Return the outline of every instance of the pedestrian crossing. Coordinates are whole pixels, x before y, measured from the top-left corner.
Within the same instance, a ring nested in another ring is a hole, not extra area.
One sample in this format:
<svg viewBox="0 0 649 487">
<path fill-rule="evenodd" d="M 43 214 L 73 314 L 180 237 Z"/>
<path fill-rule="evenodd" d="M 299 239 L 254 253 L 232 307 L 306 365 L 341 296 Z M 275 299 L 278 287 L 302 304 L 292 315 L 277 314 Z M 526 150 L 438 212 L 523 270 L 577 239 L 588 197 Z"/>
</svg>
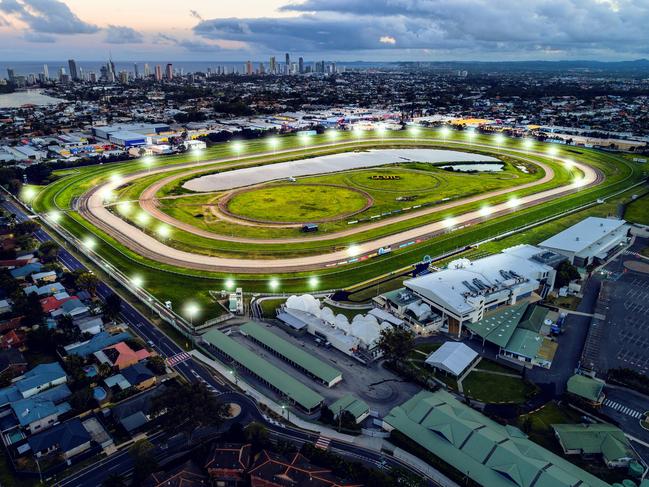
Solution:
<svg viewBox="0 0 649 487">
<path fill-rule="evenodd" d="M 170 367 L 174 367 L 175 366 L 182 362 L 184 362 L 191 359 L 191 355 L 186 352 L 182 352 L 167 358 L 167 363 Z"/>
<path fill-rule="evenodd" d="M 331 440 L 332 439 L 322 436 L 320 436 L 316 442 L 315 447 L 323 450 L 327 450 L 329 447 Z"/>
<path fill-rule="evenodd" d="M 620 413 L 628 415 L 636 419 L 643 418 L 644 414 L 633 409 L 625 406 L 609 399 L 605 399 L 603 405 L 610 408 L 615 410 Z"/>
</svg>

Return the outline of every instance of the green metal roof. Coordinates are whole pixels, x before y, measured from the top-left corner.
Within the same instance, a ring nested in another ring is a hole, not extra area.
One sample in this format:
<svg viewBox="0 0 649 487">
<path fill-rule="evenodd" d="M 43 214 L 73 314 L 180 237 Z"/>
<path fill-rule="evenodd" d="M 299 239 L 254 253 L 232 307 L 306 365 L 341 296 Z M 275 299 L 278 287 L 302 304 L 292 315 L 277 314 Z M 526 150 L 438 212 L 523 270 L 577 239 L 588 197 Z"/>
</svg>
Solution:
<svg viewBox="0 0 649 487">
<path fill-rule="evenodd" d="M 603 380 L 589 377 L 583 375 L 577 374 L 572 376 L 571 376 L 567 382 L 567 391 L 573 394 L 584 398 L 590 401 L 597 402 L 601 396 L 605 383 Z"/>
<path fill-rule="evenodd" d="M 602 454 L 605 460 L 610 461 L 614 461 L 625 458 L 634 458 L 636 457 L 627 438 L 622 430 L 612 425 L 606 424 L 554 424 L 552 427 L 559 438 L 559 440 L 565 450 L 579 450 L 586 454 Z"/>
<path fill-rule="evenodd" d="M 369 406 L 363 401 L 350 394 L 339 399 L 328 407 L 336 415 L 338 415 L 340 411 L 347 411 L 353 415 L 356 419 L 364 414 L 369 412 Z"/>
<path fill-rule="evenodd" d="M 525 329 L 517 328 L 511 336 L 511 338 L 504 348 L 506 351 L 532 359 L 537 356 L 543 342 L 544 337 L 535 332 Z"/>
<path fill-rule="evenodd" d="M 516 305 L 490 315 L 475 323 L 464 325 L 470 330 L 487 341 L 501 347 L 505 347 L 516 329 L 524 314 L 529 304 L 525 303 L 520 305 Z"/>
<path fill-rule="evenodd" d="M 548 309 L 543 307 L 532 304 L 528 306 L 524 314 L 519 323 L 518 328 L 524 329 L 539 333 L 549 312 Z"/>
<path fill-rule="evenodd" d="M 338 370 L 294 345 L 279 337 L 264 327 L 254 322 L 250 322 L 240 326 L 240 331 L 254 338 L 276 352 L 283 358 L 296 364 L 324 382 L 329 383 L 337 379 L 342 379 L 342 373 Z"/>
<path fill-rule="evenodd" d="M 448 392 L 440 390 L 435 392 L 422 391 L 400 406 L 393 408 L 384 421 L 479 484 L 492 487 L 571 487 L 577 485 L 581 487 L 610 487 L 606 483 L 524 437 L 520 430 L 502 426 L 457 400 Z"/>
<path fill-rule="evenodd" d="M 227 356 L 255 374 L 260 378 L 280 391 L 305 409 L 310 410 L 315 408 L 324 401 L 323 397 L 288 374 L 260 357 L 225 334 L 217 330 L 212 330 L 202 335 L 203 339 Z"/>
</svg>

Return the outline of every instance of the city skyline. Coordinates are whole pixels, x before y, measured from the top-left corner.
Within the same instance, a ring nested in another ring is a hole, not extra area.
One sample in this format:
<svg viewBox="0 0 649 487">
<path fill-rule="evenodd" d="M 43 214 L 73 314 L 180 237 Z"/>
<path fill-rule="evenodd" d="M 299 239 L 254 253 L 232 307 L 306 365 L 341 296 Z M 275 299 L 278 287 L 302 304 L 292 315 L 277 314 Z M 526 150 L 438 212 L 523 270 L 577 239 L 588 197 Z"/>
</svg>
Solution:
<svg viewBox="0 0 649 487">
<path fill-rule="evenodd" d="M 294 2 L 287 0 L 243 0 L 234 4 L 218 4 L 202 0 L 161 8 L 152 0 L 142 0 L 134 4 L 125 0 L 86 2 L 79 0 L 0 0 L 0 50 L 0 61 L 57 61 L 67 57 L 83 62 L 109 57 L 126 60 L 195 61 L 217 59 L 224 62 L 268 59 L 269 55 L 281 56 L 284 51 L 303 52 L 305 59 L 327 59 L 344 61 L 543 60 L 578 59 L 627 60 L 648 57 L 648 48 L 638 41 L 644 34 L 643 27 L 649 19 L 649 6 L 637 0 L 539 0 L 528 2 L 504 1 L 495 6 L 479 0 L 449 1 L 382 0 L 372 3 L 372 13 L 368 15 L 366 3 L 361 1 L 309 0 Z"/>
</svg>

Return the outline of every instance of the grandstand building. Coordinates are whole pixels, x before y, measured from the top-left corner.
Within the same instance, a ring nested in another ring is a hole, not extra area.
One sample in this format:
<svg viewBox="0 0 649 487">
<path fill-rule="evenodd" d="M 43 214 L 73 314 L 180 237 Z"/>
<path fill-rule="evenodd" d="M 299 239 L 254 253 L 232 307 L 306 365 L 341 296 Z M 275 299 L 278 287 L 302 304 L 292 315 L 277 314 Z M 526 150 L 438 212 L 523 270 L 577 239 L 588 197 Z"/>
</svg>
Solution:
<svg viewBox="0 0 649 487">
<path fill-rule="evenodd" d="M 433 311 L 441 315 L 444 321 L 442 330 L 460 336 L 465 325 L 483 320 L 485 313 L 501 306 L 513 305 L 534 295 L 543 298 L 553 289 L 556 275 L 556 267 L 566 258 L 555 253 L 529 245 L 521 245 L 503 250 L 500 254 L 492 255 L 472 262 L 467 259 L 460 259 L 450 263 L 447 269 L 403 282 L 405 287 L 429 305 Z"/>
</svg>

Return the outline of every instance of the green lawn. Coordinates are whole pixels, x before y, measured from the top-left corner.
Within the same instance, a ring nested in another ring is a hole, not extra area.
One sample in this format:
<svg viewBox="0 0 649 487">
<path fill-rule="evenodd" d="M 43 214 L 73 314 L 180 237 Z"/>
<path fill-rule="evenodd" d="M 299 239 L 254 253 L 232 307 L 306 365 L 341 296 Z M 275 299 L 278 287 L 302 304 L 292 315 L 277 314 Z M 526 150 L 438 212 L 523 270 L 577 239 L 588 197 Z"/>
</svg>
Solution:
<svg viewBox="0 0 649 487">
<path fill-rule="evenodd" d="M 368 202 L 368 197 L 361 192 L 344 187 L 312 184 L 276 184 L 237 193 L 227 202 L 227 210 L 234 215 L 254 220 L 283 223 L 300 223 L 317 222 L 330 219 L 340 218 L 363 209 Z"/>
<path fill-rule="evenodd" d="M 264 318 L 275 318 L 276 314 L 275 312 L 278 307 L 283 304 L 287 300 L 284 298 L 277 299 L 266 299 L 261 302 L 260 307 Z"/>
<path fill-rule="evenodd" d="M 627 221 L 644 225 L 649 225 L 649 194 L 646 194 L 630 203 L 626 208 L 624 217 Z"/>
<path fill-rule="evenodd" d="M 465 395 L 471 398 L 482 402 L 491 403 L 523 403 L 535 394 L 537 389 L 534 385 L 519 378 L 504 376 L 475 370 L 465 377 L 462 383 Z"/>
<path fill-rule="evenodd" d="M 479 369 L 490 371 L 503 373 L 520 375 L 516 369 L 509 367 L 505 365 L 500 362 L 496 362 L 488 359 L 483 358 L 477 365 L 476 368 Z"/>
</svg>

